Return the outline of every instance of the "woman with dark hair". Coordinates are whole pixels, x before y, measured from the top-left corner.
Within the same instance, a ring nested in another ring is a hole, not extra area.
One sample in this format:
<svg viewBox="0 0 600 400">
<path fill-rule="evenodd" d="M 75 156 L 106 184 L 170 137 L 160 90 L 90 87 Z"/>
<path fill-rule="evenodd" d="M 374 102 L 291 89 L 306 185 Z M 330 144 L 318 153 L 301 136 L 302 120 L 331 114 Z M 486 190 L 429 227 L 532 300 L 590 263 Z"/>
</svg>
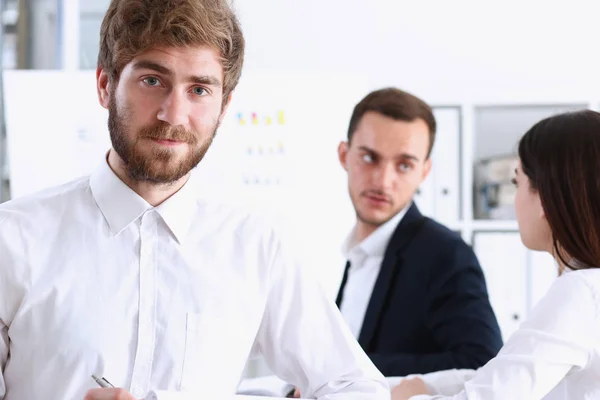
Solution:
<svg viewBox="0 0 600 400">
<path fill-rule="evenodd" d="M 587 110 L 557 115 L 538 122 L 523 136 L 519 144 L 520 163 L 514 181 L 517 186 L 515 209 L 522 241 L 528 249 L 552 253 L 559 266 L 559 276 L 546 295 L 533 310 L 531 315 L 509 339 L 497 356 L 477 371 L 473 378 L 464 384 L 464 391 L 454 396 L 417 396 L 427 392 L 425 385 L 419 378 L 405 380 L 392 391 L 392 400 L 450 399 L 459 400 L 553 399 L 600 399 L 600 113 Z"/>
</svg>

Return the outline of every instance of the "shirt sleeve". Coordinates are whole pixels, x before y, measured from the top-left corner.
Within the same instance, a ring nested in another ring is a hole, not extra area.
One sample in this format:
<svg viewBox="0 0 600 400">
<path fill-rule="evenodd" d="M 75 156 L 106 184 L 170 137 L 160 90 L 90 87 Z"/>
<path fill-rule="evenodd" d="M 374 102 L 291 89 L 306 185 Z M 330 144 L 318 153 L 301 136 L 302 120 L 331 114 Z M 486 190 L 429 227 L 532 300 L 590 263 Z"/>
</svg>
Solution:
<svg viewBox="0 0 600 400">
<path fill-rule="evenodd" d="M 7 384 L 4 377 L 10 349 L 10 342 L 8 330 L 21 301 L 23 297 L 23 293 L 15 283 L 18 276 L 22 276 L 24 260 L 23 240 L 21 229 L 19 223 L 14 218 L 10 218 L 10 213 L 0 209 L 0 400 L 5 397 L 7 390 Z"/>
<path fill-rule="evenodd" d="M 599 330 L 599 317 L 597 307 L 597 295 L 582 275 L 575 271 L 558 278 L 545 296 L 533 310 L 530 318 L 512 335 L 496 357 L 478 371 L 474 377 L 466 383 L 462 392 L 454 396 L 413 396 L 410 400 L 465 400 L 484 399 L 488 400 L 521 399 L 539 400 L 547 394 L 571 371 L 585 368 L 596 342 L 595 336 Z"/>
<path fill-rule="evenodd" d="M 6 385 L 4 379 L 4 370 L 7 362 L 9 345 L 8 334 L 8 327 L 0 321 L 0 399 L 3 399 L 6 393 Z"/>
<path fill-rule="evenodd" d="M 0 399 L 3 399 L 6 394 L 6 384 L 4 378 L 4 373 L 8 357 L 9 346 L 7 320 L 7 316 L 9 305 L 9 293 L 7 284 L 8 278 L 8 270 L 11 264 L 11 254 L 8 247 L 8 238 L 6 234 L 9 227 L 6 216 L 0 212 L 0 300 Z"/>
<path fill-rule="evenodd" d="M 281 240 L 274 239 L 271 246 L 273 253 L 269 279 L 270 288 L 265 313 L 257 339 L 261 353 L 265 358 L 269 366 L 277 376 L 299 388 L 303 397 L 325 400 L 344 399 L 367 399 L 378 400 L 390 399 L 389 388 L 385 379 L 366 355 L 345 324 L 338 309 L 312 274 L 310 266 L 302 265 L 292 253 L 291 246 L 285 246 Z"/>
</svg>

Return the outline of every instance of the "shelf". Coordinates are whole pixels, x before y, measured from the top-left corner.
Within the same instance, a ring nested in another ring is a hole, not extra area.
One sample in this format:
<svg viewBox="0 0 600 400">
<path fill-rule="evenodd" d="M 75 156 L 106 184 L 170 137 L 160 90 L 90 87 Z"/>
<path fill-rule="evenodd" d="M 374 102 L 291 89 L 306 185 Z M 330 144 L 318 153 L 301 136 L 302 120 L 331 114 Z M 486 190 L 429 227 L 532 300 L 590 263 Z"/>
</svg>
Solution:
<svg viewBox="0 0 600 400">
<path fill-rule="evenodd" d="M 518 225 L 516 220 L 472 220 L 471 224 L 473 231 L 518 231 Z"/>
</svg>

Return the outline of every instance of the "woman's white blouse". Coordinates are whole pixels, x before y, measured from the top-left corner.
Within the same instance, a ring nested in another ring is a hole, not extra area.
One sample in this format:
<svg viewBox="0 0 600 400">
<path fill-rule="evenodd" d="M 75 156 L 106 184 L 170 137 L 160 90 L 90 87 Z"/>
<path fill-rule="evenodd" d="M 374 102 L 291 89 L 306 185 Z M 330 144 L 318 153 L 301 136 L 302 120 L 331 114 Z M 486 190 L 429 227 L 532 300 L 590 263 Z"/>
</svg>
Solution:
<svg viewBox="0 0 600 400">
<path fill-rule="evenodd" d="M 557 279 L 545 296 L 534 309 L 531 316 L 508 340 L 497 356 L 477 371 L 476 375 L 466 383 L 463 391 L 455 396 L 413 396 L 410 400 L 508 400 L 536 400 L 540 399 L 549 400 L 575 399 L 580 400 L 600 399 L 600 268 L 567 272 Z"/>
</svg>

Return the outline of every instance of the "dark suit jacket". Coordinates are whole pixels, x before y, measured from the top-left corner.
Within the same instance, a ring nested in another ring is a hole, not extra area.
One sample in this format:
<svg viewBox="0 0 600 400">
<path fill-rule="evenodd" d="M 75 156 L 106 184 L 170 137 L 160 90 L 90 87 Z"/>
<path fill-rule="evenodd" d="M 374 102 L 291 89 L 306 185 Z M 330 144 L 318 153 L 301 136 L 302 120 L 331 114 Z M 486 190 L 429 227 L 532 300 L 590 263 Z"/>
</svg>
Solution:
<svg viewBox="0 0 600 400">
<path fill-rule="evenodd" d="M 483 272 L 473 251 L 457 234 L 432 220 L 421 215 L 417 207 L 413 203 L 394 232 L 386 250 L 384 259 L 370 299 L 359 338 L 359 343 L 384 376 L 403 376 L 415 373 L 425 373 L 454 368 L 477 369 L 496 355 L 502 344 L 500 329 L 490 304 Z"/>
</svg>

